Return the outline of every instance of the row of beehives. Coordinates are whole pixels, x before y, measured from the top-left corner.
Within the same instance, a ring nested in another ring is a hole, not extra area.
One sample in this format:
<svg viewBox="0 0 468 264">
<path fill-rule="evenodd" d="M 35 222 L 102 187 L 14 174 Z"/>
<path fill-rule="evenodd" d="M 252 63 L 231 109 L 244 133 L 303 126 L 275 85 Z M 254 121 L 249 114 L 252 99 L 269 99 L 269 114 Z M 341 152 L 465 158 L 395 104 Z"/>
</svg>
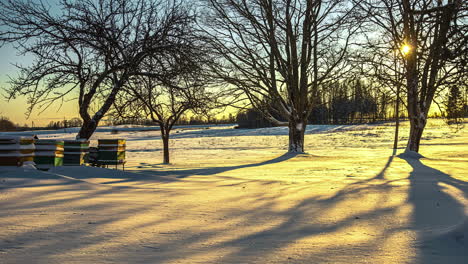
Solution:
<svg viewBox="0 0 468 264">
<path fill-rule="evenodd" d="M 89 146 L 89 140 L 48 140 L 34 139 L 31 137 L 0 137 L 0 166 L 21 166 L 27 164 L 35 164 L 38 169 L 47 169 L 56 166 L 78 166 L 88 162 L 87 157 Z M 125 140 L 115 140 L 98 140 L 99 144 L 98 160 L 114 160 L 125 159 Z"/>
</svg>

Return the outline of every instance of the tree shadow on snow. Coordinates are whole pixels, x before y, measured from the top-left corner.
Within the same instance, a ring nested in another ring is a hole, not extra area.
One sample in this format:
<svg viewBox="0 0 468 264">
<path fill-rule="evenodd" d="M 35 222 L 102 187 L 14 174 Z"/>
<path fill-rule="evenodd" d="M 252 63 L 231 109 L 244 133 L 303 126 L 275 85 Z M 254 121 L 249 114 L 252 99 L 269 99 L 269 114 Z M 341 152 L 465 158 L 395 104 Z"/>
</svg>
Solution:
<svg viewBox="0 0 468 264">
<path fill-rule="evenodd" d="M 413 209 L 411 226 L 409 228 L 417 232 L 418 236 L 418 242 L 417 246 L 419 250 L 416 263 L 468 263 L 468 206 L 461 201 L 468 198 L 468 183 L 457 179 L 439 170 L 429 167 L 421 162 L 422 156 L 415 155 L 415 153 L 404 153 L 398 156 L 404 160 L 412 167 L 412 171 L 409 176 L 410 184 L 408 203 L 411 204 Z"/>
<path fill-rule="evenodd" d="M 28 173 L 17 174 L 13 177 L 17 178 L 15 187 L 21 186 L 37 187 L 39 183 L 36 181 L 39 177 L 34 174 L 39 174 L 40 179 L 67 179 L 63 181 L 40 182 L 41 186 L 52 185 L 72 184 L 78 181 L 88 181 L 92 179 L 99 179 L 99 184 L 104 185 L 110 185 L 119 184 L 119 188 L 124 188 L 126 183 L 138 184 L 131 187 L 134 188 L 142 188 L 151 187 L 146 184 L 156 184 L 176 182 L 188 177 L 195 176 L 204 176 L 213 175 L 224 172 L 238 169 L 262 166 L 282 162 L 295 157 L 297 153 L 286 153 L 278 157 L 265 161 L 256 163 L 231 166 L 225 166 L 175 170 L 165 170 L 158 164 L 153 164 L 141 163 L 147 167 L 143 170 L 135 170 L 135 169 L 124 171 L 110 168 L 110 169 L 95 167 L 83 166 L 61 167 L 52 168 L 49 172 L 42 172 L 38 171 L 33 174 Z M 219 182 L 234 178 L 220 176 Z M 0 189 L 3 187 L 0 181 Z M 30 186 L 27 182 L 31 182 Z"/>
<path fill-rule="evenodd" d="M 239 165 L 231 166 L 222 166 L 202 168 L 189 169 L 173 170 L 147 170 L 149 169 L 141 170 L 131 170 L 138 173 L 145 174 L 161 176 L 170 176 L 178 178 L 185 178 L 193 176 L 202 176 L 213 175 L 233 170 L 241 169 L 246 168 L 257 167 L 272 164 L 283 162 L 295 157 L 299 154 L 297 153 L 286 153 L 282 155 L 273 159 L 261 162 L 248 164 Z"/>
<path fill-rule="evenodd" d="M 468 256 L 465 205 L 445 191 L 457 192 L 466 199 L 468 195 L 468 184 L 440 171 L 423 164 L 420 158 L 400 155 L 412 168 L 410 176 L 402 180 L 409 180 L 409 188 L 393 183 L 402 179 L 388 180 L 385 175 L 396 156 L 390 156 L 381 171 L 369 179 L 351 182 L 329 196 L 313 195 L 313 184 L 302 187 L 309 189 L 311 194 L 297 203 L 284 208 L 285 203 L 281 194 L 267 192 L 251 194 L 247 192 L 242 198 L 250 204 L 244 208 L 232 208 L 222 212 L 224 216 L 219 222 L 235 219 L 240 227 L 227 224 L 222 228 L 216 228 L 202 231 L 185 227 L 175 228 L 174 233 L 168 234 L 155 233 L 155 237 L 168 235 L 175 238 L 160 241 L 154 246 L 151 241 L 128 243 L 112 257 L 117 260 L 120 256 L 141 263 L 163 263 L 175 261 L 189 260 L 203 252 L 220 252 L 230 249 L 216 259 L 216 263 L 264 263 L 263 258 L 274 256 L 277 263 L 331 263 L 330 259 L 342 263 L 362 263 L 368 261 L 367 256 L 390 254 L 383 249 L 386 243 L 395 233 L 403 231 L 416 231 L 416 253 L 409 263 L 466 263 Z M 129 230 L 124 229 L 105 236 L 93 237 L 93 230 L 123 220 L 118 213 L 130 210 L 133 215 L 142 215 L 157 212 L 158 206 L 164 206 L 164 200 L 170 200 L 172 195 L 179 195 L 171 190 L 166 193 L 160 204 L 156 203 L 150 208 L 145 204 L 136 204 L 129 207 L 116 204 L 106 204 L 104 199 L 90 209 L 84 205 L 76 209 L 77 212 L 98 212 L 107 210 L 112 207 L 115 211 L 107 217 L 105 221 L 97 222 L 90 229 L 86 223 L 92 220 L 92 216 L 82 216 L 84 223 L 77 223 L 82 231 L 71 234 L 71 239 L 79 240 L 86 238 L 87 245 L 98 245 L 104 241 L 116 239 L 138 228 L 156 228 L 160 222 L 150 222 L 142 226 L 136 226 Z M 278 163 L 293 158 L 295 154 L 286 154 L 270 160 L 253 164 L 169 172 L 173 177 L 184 178 L 194 174 L 201 175 L 210 175 L 232 170 Z M 54 255 L 59 251 L 76 250 L 73 243 L 68 244 L 59 239 L 48 241 L 51 247 L 46 247 L 39 243 L 35 245 L 30 236 L 34 231 L 30 231 L 11 239 L 39 251 L 43 248 L 55 248 Z M 136 174 L 131 174 L 116 171 L 102 176 L 125 181 L 154 180 L 155 176 Z M 46 206 L 32 197 L 23 204 L 2 204 L 8 210 Z M 296 253 L 288 251 L 291 256 L 283 254 L 287 248 L 310 238 L 318 244 L 305 245 L 303 250 Z M 69 236 L 69 223 L 43 229 L 48 232 L 52 230 L 59 235 L 62 231 L 64 236 Z M 235 229 L 242 230 L 260 223 L 265 223 L 259 232 L 245 232 L 239 236 L 232 236 Z M 409 222 L 399 221 L 399 210 L 408 204 L 412 209 Z M 388 203 L 396 193 L 408 191 L 408 198 L 398 203 Z M 115 190 L 95 189 L 91 195 L 101 196 L 110 194 Z M 368 206 L 369 210 L 360 210 L 360 201 L 371 202 Z M 294 186 L 285 186 L 282 191 L 293 193 L 297 191 Z M 362 234 L 362 226 L 368 226 L 371 234 Z M 58 200 L 48 202 L 54 205 L 67 202 L 69 200 Z M 67 196 L 66 189 L 63 194 L 63 199 L 81 199 Z M 90 176 L 81 172 L 83 180 Z M 128 248 L 138 248 L 139 251 L 129 251 Z M 390 219 L 389 226 L 381 224 Z M 169 217 L 159 221 L 170 221 Z M 154 174 L 165 172 L 149 171 Z M 352 240 L 355 236 L 361 239 Z M 452 222 L 455 218 L 460 221 Z M 174 236 L 182 233 L 186 235 Z"/>
</svg>

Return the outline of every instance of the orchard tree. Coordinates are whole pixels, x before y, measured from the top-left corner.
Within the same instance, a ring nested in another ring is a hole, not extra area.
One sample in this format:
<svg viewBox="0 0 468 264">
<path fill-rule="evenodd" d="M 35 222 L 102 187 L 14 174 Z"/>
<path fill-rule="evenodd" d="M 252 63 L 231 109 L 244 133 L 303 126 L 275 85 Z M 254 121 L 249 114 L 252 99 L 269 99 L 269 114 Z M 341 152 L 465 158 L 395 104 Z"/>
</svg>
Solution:
<svg viewBox="0 0 468 264">
<path fill-rule="evenodd" d="M 100 121 L 112 105 L 117 95 L 132 76 L 136 75 L 134 71 L 147 57 L 178 52 L 179 47 L 191 30 L 190 24 L 194 22 L 194 18 L 187 8 L 177 0 L 137 0 L 133 1 L 119 0 L 61 0 L 57 8 L 53 8 L 42 1 L 14 0 L 0 1 L 0 44 L 13 43 L 21 54 L 31 55 L 34 59 L 33 64 L 24 66 L 18 65 L 19 76 L 11 80 L 11 86 L 7 89 L 8 97 L 27 96 L 30 107 L 28 114 L 36 107 L 46 108 L 56 101 L 61 100 L 66 96 L 77 96 L 80 116 L 84 122 L 76 138 L 90 138 Z"/>
<path fill-rule="evenodd" d="M 410 132 L 407 150 L 419 152 L 420 140 L 427 121 L 428 112 L 438 88 L 445 88 L 449 85 L 457 82 L 457 79 L 467 74 L 466 63 L 466 54 L 468 50 L 468 45 L 466 37 L 468 33 L 468 24 L 464 24 L 468 16 L 468 2 L 460 0 L 449 0 L 445 3 L 441 1 L 416 1 L 412 3 L 408 0 L 403 0 L 403 41 L 414 51 L 408 53 L 405 67 L 406 71 L 407 101 L 407 106 L 410 123 Z"/>
<path fill-rule="evenodd" d="M 148 119 L 160 126 L 161 137 L 163 144 L 163 163 L 170 164 L 169 145 L 170 133 L 174 125 L 189 111 L 195 114 L 205 113 L 214 108 L 222 95 L 218 89 L 214 89 L 207 72 L 207 67 L 212 59 L 209 52 L 201 45 L 203 41 L 194 36 L 191 43 L 172 56 L 151 57 L 146 60 L 138 70 L 138 75 L 133 76 L 124 88 L 124 91 L 114 103 L 114 114 L 119 117 L 125 119 L 143 118 Z M 164 69 L 164 75 L 158 74 L 158 69 Z"/>
<path fill-rule="evenodd" d="M 243 94 L 250 104 L 276 125 L 289 125 L 289 152 L 304 152 L 304 134 L 309 116 L 314 106 L 314 99 L 324 87 L 342 77 L 344 71 L 348 70 L 346 62 L 347 53 L 353 35 L 359 27 L 354 18 L 357 13 L 349 1 L 333 0 L 314 1 L 310 0 L 205 0 L 207 7 L 205 33 L 212 40 L 211 44 L 218 57 L 218 67 L 213 69 L 214 75 Z M 281 119 L 274 117 L 279 115 Z"/>
<path fill-rule="evenodd" d="M 467 38 L 468 32 L 468 2 L 461 0 L 392 0 L 370 1 L 359 2 L 360 9 L 364 10 L 375 36 L 368 36 L 369 42 L 367 46 L 370 50 L 373 65 L 377 65 L 391 73 L 394 64 L 390 62 L 395 50 L 400 50 L 397 55 L 402 66 L 393 70 L 395 74 L 393 78 L 395 85 L 400 85 L 396 76 L 400 75 L 406 96 L 406 106 L 410 123 L 410 132 L 406 150 L 418 152 L 421 138 L 426 125 L 429 111 L 435 96 L 445 89 L 455 86 L 463 87 L 466 83 L 468 44 Z M 391 76 L 380 75 L 380 78 L 391 78 Z"/>
<path fill-rule="evenodd" d="M 149 119 L 160 127 L 161 137 L 163 145 L 163 164 L 170 164 L 170 159 L 169 142 L 171 130 L 180 118 L 189 111 L 195 112 L 205 110 L 210 104 L 206 89 L 203 83 L 196 80 L 192 80 L 181 77 L 177 77 L 177 81 L 170 84 L 158 81 L 157 79 L 145 76 L 135 77 L 121 95 L 124 99 L 118 100 L 124 104 L 116 106 L 118 113 L 123 117 L 129 118 L 137 116 L 144 117 Z"/>
</svg>

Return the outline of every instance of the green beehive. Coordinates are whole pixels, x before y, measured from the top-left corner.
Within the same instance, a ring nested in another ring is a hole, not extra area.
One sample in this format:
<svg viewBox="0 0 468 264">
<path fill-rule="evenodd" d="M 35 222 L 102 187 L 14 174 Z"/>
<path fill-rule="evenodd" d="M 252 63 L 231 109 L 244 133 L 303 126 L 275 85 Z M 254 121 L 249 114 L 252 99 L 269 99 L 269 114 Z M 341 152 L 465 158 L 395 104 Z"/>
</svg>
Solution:
<svg viewBox="0 0 468 264">
<path fill-rule="evenodd" d="M 35 147 L 34 144 L 34 139 L 31 137 L 29 137 L 1 136 L 0 139 L 0 166 L 20 166 L 24 165 L 28 163 L 34 164 L 33 160 Z"/>
<path fill-rule="evenodd" d="M 50 167 L 61 166 L 63 165 L 64 155 L 64 141 L 50 140 L 35 140 L 36 150 L 34 159 L 37 168 L 45 170 L 49 169 Z"/>
<path fill-rule="evenodd" d="M 80 140 L 68 140 L 64 141 L 64 152 L 63 165 L 68 166 L 79 166 L 85 163 L 85 157 L 88 151 L 89 145 L 89 141 L 84 139 Z"/>
<path fill-rule="evenodd" d="M 98 163 L 103 164 L 123 164 L 125 161 L 125 143 L 126 143 L 125 139 L 98 139 Z"/>
</svg>

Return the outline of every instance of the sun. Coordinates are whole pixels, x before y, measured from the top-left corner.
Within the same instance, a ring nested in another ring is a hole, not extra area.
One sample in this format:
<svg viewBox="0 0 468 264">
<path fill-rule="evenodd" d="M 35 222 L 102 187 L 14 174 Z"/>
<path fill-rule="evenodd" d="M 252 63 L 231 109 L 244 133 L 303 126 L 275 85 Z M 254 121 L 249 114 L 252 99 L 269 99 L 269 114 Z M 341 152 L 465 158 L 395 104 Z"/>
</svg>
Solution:
<svg viewBox="0 0 468 264">
<path fill-rule="evenodd" d="M 405 55 L 409 54 L 411 50 L 411 46 L 407 44 L 403 44 L 405 45 L 402 45 L 401 50 L 402 54 Z"/>
</svg>

